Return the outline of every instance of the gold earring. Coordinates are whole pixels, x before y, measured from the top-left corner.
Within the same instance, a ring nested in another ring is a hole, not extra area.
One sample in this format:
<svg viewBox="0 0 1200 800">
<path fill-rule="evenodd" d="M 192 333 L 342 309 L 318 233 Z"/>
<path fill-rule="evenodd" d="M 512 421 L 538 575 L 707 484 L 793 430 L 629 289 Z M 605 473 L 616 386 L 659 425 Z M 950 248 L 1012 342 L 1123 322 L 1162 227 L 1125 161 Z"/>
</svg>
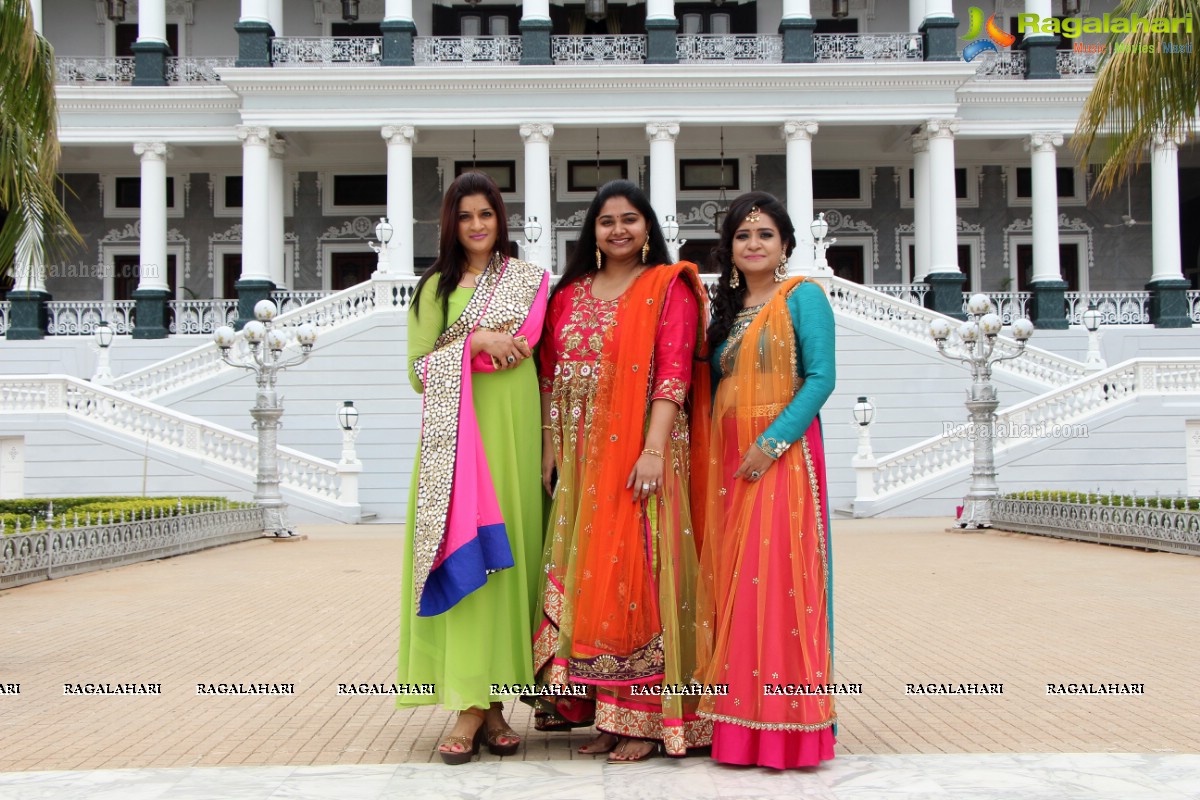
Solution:
<svg viewBox="0 0 1200 800">
<path fill-rule="evenodd" d="M 650 249 L 649 241 L 648 237 L 641 249 L 641 263 L 646 264 Z"/>
<path fill-rule="evenodd" d="M 603 259 L 601 250 L 597 246 L 595 253 L 595 258 L 596 266 L 597 270 L 603 270 Z"/>
<path fill-rule="evenodd" d="M 737 268 L 732 267 L 729 282 L 730 289 L 737 289 L 740 285 L 740 274 Z"/>
<path fill-rule="evenodd" d="M 788 256 L 782 254 L 777 266 L 774 271 L 774 276 L 775 282 L 783 282 L 787 277 Z"/>
</svg>

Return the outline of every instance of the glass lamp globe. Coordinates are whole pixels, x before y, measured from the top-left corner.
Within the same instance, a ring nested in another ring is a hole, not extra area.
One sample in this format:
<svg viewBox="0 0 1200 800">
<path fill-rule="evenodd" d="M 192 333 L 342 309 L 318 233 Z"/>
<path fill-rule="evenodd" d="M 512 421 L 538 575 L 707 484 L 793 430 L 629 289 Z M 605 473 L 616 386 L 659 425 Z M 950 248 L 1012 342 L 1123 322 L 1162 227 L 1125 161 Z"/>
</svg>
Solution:
<svg viewBox="0 0 1200 800">
<path fill-rule="evenodd" d="M 978 325 L 971 320 L 960 325 L 957 332 L 960 339 L 965 342 L 973 342 L 977 341 L 980 333 Z"/>
<path fill-rule="evenodd" d="M 991 300 L 986 294 L 980 293 L 976 293 L 969 298 L 967 306 L 968 313 L 981 316 L 989 313 L 994 310 Z"/>
<path fill-rule="evenodd" d="M 1029 320 L 1025 318 L 1021 318 L 1014 321 L 1012 325 L 1013 337 L 1019 341 L 1024 341 L 1029 339 L 1033 334 L 1035 329 L 1033 323 Z"/>
<path fill-rule="evenodd" d="M 236 338 L 236 333 L 232 327 L 228 325 L 222 325 L 215 330 L 213 336 L 214 341 L 221 349 L 227 349 L 232 346 Z"/>
<path fill-rule="evenodd" d="M 252 320 L 244 326 L 243 331 L 248 341 L 255 344 L 262 342 L 266 335 L 266 327 L 263 322 L 256 320 Z"/>
<path fill-rule="evenodd" d="M 303 346 L 310 347 L 314 344 L 317 337 L 316 329 L 309 323 L 302 323 L 296 330 L 296 340 Z"/>
<path fill-rule="evenodd" d="M 929 332 L 932 338 L 938 341 L 945 341 L 951 334 L 953 329 L 951 323 L 944 319 L 939 318 L 934 320 L 930 323 Z"/>
<path fill-rule="evenodd" d="M 254 313 L 257 320 L 266 321 L 274 319 L 278 312 L 277 306 L 270 299 L 262 299 L 254 307 Z"/>
<path fill-rule="evenodd" d="M 999 334 L 1003 325 L 1001 318 L 996 313 L 986 313 L 979 321 L 979 326 L 982 333 L 987 336 L 993 337 Z"/>
<path fill-rule="evenodd" d="M 273 329 L 268 332 L 266 337 L 267 345 L 272 351 L 281 351 L 287 346 L 287 336 L 281 331 L 277 329 Z"/>
</svg>

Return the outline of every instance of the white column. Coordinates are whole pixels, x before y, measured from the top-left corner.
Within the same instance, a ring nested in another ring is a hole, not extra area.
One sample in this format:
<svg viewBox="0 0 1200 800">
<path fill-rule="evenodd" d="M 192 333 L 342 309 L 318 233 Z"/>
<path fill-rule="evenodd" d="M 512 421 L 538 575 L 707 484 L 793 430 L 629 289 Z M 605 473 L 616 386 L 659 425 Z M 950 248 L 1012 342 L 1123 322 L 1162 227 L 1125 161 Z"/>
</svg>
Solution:
<svg viewBox="0 0 1200 800">
<path fill-rule="evenodd" d="M 783 0 L 782 7 L 782 18 L 786 19 L 797 18 L 811 18 L 811 4 L 810 0 Z"/>
<path fill-rule="evenodd" d="M 241 0 L 240 22 L 254 22 L 271 23 L 269 4 L 270 0 Z"/>
<path fill-rule="evenodd" d="M 170 154 L 168 145 L 161 142 L 137 142 L 132 149 L 141 159 L 140 178 L 140 203 L 139 290 L 155 289 L 169 291 L 167 263 L 167 201 L 166 192 L 167 174 L 166 161 Z"/>
<path fill-rule="evenodd" d="M 275 135 L 270 141 L 268 171 L 268 271 L 270 278 L 277 288 L 285 288 L 289 283 L 285 262 L 284 245 L 284 215 L 285 181 L 284 156 L 287 142 Z"/>
<path fill-rule="evenodd" d="M 674 19 L 675 15 L 674 4 L 673 0 L 647 0 L 647 19 Z"/>
<path fill-rule="evenodd" d="M 668 216 L 676 216 L 676 174 L 675 141 L 680 129 L 678 123 L 653 122 L 646 125 L 646 131 L 650 144 L 650 201 L 661 225 Z M 671 256 L 677 258 L 677 246 L 671 246 Z"/>
<path fill-rule="evenodd" d="M 389 125 L 381 127 L 381 134 L 387 143 L 387 216 L 393 228 L 392 238 L 388 247 L 388 263 L 390 273 L 414 276 L 414 252 L 413 247 L 414 227 L 412 162 L 413 156 L 413 146 L 417 137 L 416 128 L 408 125 Z"/>
<path fill-rule="evenodd" d="M 959 128 L 956 120 L 931 120 L 926 125 L 929 141 L 929 147 L 930 273 L 951 273 L 960 272 L 957 256 L 957 214 L 954 145 L 954 136 Z"/>
<path fill-rule="evenodd" d="M 935 18 L 954 17 L 953 6 L 953 0 L 924 0 L 925 12 L 924 19 Z"/>
<path fill-rule="evenodd" d="M 522 20 L 536 19 L 539 20 L 549 20 L 549 0 L 535 0 L 532 2 L 521 2 Z"/>
<path fill-rule="evenodd" d="M 269 239 L 269 223 L 270 129 L 264 126 L 238 126 L 237 134 L 243 143 L 243 218 L 242 269 L 241 280 L 271 281 L 269 265 L 270 248 Z"/>
<path fill-rule="evenodd" d="M 269 0 L 268 11 L 269 21 L 275 36 L 281 36 L 285 35 L 283 31 L 283 0 Z"/>
<path fill-rule="evenodd" d="M 39 35 L 43 34 L 42 0 L 30 0 L 30 6 L 33 24 L 35 30 Z"/>
<path fill-rule="evenodd" d="M 523 258 L 548 270 L 552 267 L 551 249 L 553 222 L 551 218 L 550 142 L 554 132 L 553 126 L 545 123 L 525 123 L 520 126 L 519 132 L 524 144 L 525 209 L 526 221 L 535 216 L 542 230 L 539 240 L 527 247 Z"/>
<path fill-rule="evenodd" d="M 907 31 L 911 32 L 915 32 L 919 31 L 921 23 L 924 21 L 926 13 L 926 0 L 909 0 L 908 4 L 909 10 L 909 26 Z"/>
<path fill-rule="evenodd" d="M 138 5 L 138 42 L 155 42 L 166 43 L 165 0 L 141 0 Z"/>
<path fill-rule="evenodd" d="M 1157 132 L 1151 145 L 1152 233 L 1152 281 L 1172 279 L 1183 280 L 1180 235 L 1178 149 L 1183 139 L 1179 136 Z"/>
<path fill-rule="evenodd" d="M 1033 260 L 1032 282 L 1062 280 L 1059 253 L 1058 204 L 1056 161 L 1056 148 L 1063 144 L 1063 136 L 1056 131 L 1031 133 L 1026 145 L 1031 153 Z"/>
<path fill-rule="evenodd" d="M 789 272 L 794 275 L 812 275 L 814 268 L 814 246 L 810 226 L 815 216 L 812 177 L 812 137 L 817 133 L 819 125 L 815 122 L 786 121 L 782 127 L 782 134 L 786 142 L 786 170 L 787 190 L 786 205 L 795 229 L 796 247 L 789 261 Z"/>
<path fill-rule="evenodd" d="M 923 281 L 929 272 L 930 258 L 930 165 L 927 135 L 923 131 L 912 137 L 912 147 L 914 155 L 913 176 L 914 211 L 914 250 L 911 268 L 911 281 L 915 283 Z"/>
</svg>

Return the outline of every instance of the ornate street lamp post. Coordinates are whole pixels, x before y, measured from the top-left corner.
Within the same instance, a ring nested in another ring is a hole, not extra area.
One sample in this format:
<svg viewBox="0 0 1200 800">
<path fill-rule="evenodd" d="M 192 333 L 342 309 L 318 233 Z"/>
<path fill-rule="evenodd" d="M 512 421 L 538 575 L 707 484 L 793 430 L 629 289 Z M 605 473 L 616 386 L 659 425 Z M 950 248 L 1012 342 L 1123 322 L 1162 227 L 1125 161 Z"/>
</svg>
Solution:
<svg viewBox="0 0 1200 800">
<path fill-rule="evenodd" d="M 229 365 L 254 372 L 257 384 L 256 401 L 251 412 L 258 438 L 255 500 L 264 511 L 264 529 L 270 535 L 280 539 L 294 538 L 297 534 L 288 526 L 286 508 L 279 487 L 277 435 L 283 410 L 282 401 L 275 390 L 279 371 L 304 363 L 310 356 L 316 337 L 316 330 L 308 323 L 300 325 L 291 336 L 271 324 L 278 310 L 272 301 L 264 299 L 255 304 L 255 318 L 243 327 L 244 337 L 239 340 L 233 328 L 227 325 L 219 327 L 214 333 L 214 340 L 221 349 L 223 360 Z M 285 357 L 284 351 L 294 338 L 301 351 Z M 237 343 L 237 353 L 229 352 Z"/>
<path fill-rule="evenodd" d="M 969 364 L 972 374 L 972 383 L 968 392 L 966 404 L 970 417 L 970 436 L 973 446 L 973 466 L 971 483 L 963 502 L 963 510 L 957 523 L 958 527 L 969 529 L 990 528 L 992 501 L 999 495 L 994 456 L 994 434 L 995 412 L 998 405 L 997 391 L 991 382 L 991 371 L 994 364 L 1019 357 L 1024 352 L 1027 341 L 1033 334 L 1034 326 L 1028 319 L 1020 318 L 1012 322 L 1012 334 L 1019 344 L 1017 350 L 1009 355 L 994 355 L 996 339 L 1003 324 L 988 295 L 975 293 L 967 302 L 968 319 L 957 328 L 959 344 L 955 351 L 948 351 L 946 343 L 952 332 L 952 325 L 945 319 L 935 319 L 930 326 L 930 332 L 940 354 L 947 358 Z"/>
<path fill-rule="evenodd" d="M 836 243 L 836 238 L 824 241 L 829 231 L 829 224 L 825 217 L 825 212 L 820 212 L 810 225 L 810 231 L 814 241 L 814 275 L 818 277 L 832 277 L 833 273 L 828 263 L 826 252 L 829 247 Z"/>
<path fill-rule="evenodd" d="M 387 275 L 390 271 L 390 262 L 389 243 L 395 230 L 386 217 L 382 217 L 375 227 L 375 231 L 378 244 L 374 242 L 368 242 L 369 247 L 377 253 L 377 275 Z"/>
<path fill-rule="evenodd" d="M 1101 353 L 1099 346 L 1100 335 L 1099 331 L 1102 321 L 1102 314 L 1092 302 L 1082 315 L 1082 324 L 1088 332 L 1088 348 L 1085 360 L 1085 367 L 1090 371 L 1098 371 L 1106 368 L 1106 363 Z"/>
<path fill-rule="evenodd" d="M 858 427 L 858 450 L 850 463 L 856 474 L 856 490 L 855 499 L 869 500 L 875 497 L 874 484 L 874 474 L 878 462 L 874 456 L 870 440 L 869 429 L 874 420 L 876 408 L 867 396 L 859 396 L 852 410 L 854 420 Z"/>
<path fill-rule="evenodd" d="M 96 369 L 91 382 L 100 386 L 109 387 L 113 386 L 113 376 L 111 370 L 109 348 L 113 342 L 114 331 L 107 321 L 102 321 L 97 324 L 94 334 L 96 344 L 98 348 L 98 355 Z"/>
</svg>

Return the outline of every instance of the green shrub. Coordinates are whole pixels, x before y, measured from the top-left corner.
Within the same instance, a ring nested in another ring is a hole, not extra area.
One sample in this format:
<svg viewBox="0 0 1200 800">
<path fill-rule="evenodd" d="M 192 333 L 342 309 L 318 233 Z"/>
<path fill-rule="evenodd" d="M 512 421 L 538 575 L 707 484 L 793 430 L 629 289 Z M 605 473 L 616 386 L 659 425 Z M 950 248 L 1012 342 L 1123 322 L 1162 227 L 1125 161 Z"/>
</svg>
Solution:
<svg viewBox="0 0 1200 800">
<path fill-rule="evenodd" d="M 1110 505 L 1117 507 L 1160 508 L 1167 509 L 1200 511 L 1200 498 L 1186 498 L 1182 497 L 1111 495 L 1095 493 L 1082 493 L 1070 491 L 1056 491 L 1035 490 L 1007 493 L 1002 496 L 1009 499 L 1100 505 Z"/>
<path fill-rule="evenodd" d="M 55 528 L 71 527 L 88 524 L 106 524 L 110 518 L 115 521 L 176 516 L 201 507 L 220 509 L 250 507 L 253 503 L 233 502 L 221 497 L 202 496 L 150 497 L 146 498 L 122 496 L 104 497 L 93 496 L 64 498 L 34 498 L 0 501 L 0 521 L 6 534 L 16 533 L 18 522 L 22 532 L 45 529 L 47 525 L 46 515 L 52 510 L 53 518 L 49 525 Z"/>
</svg>

